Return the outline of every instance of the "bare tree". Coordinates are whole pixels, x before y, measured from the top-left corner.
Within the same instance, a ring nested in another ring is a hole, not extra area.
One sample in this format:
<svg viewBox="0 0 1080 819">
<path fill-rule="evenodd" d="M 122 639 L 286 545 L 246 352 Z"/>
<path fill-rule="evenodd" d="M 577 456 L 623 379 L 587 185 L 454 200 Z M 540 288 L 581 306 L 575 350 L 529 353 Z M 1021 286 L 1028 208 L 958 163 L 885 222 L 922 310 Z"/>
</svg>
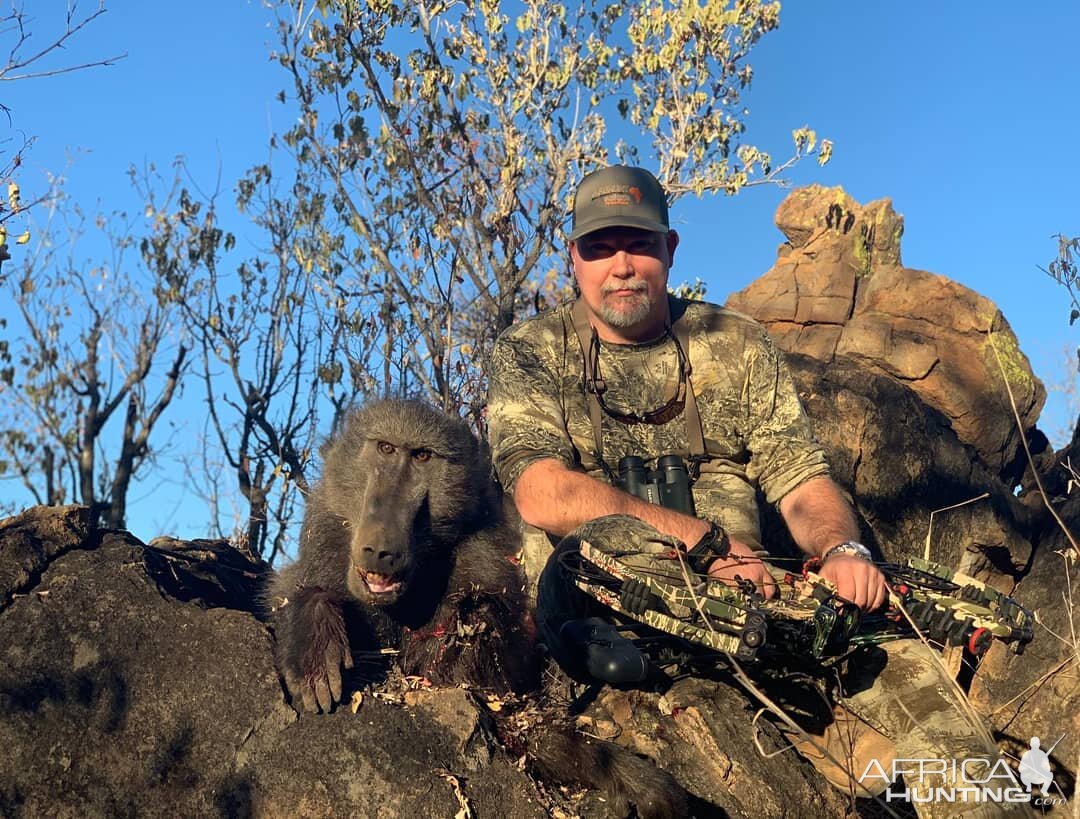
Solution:
<svg viewBox="0 0 1080 819">
<path fill-rule="evenodd" d="M 185 329 L 196 351 L 195 369 L 202 384 L 208 415 L 208 438 L 235 478 L 234 485 L 245 504 L 241 537 L 255 551 L 272 561 L 285 547 L 300 494 L 308 489 L 307 471 L 314 452 L 320 411 L 342 412 L 364 388 L 367 371 L 365 339 L 371 340 L 370 324 L 351 325 L 329 280 L 314 274 L 305 252 L 311 241 L 311 219 L 300 211 L 308 203 L 303 174 L 296 176 L 287 196 L 278 195 L 269 163 L 255 168 L 238 186 L 240 209 L 248 213 L 268 245 L 230 270 L 225 260 L 235 247 L 235 237 L 219 228 L 215 194 L 197 199 L 187 189 L 175 189 L 158 204 L 151 204 L 155 229 L 141 243 L 142 253 L 157 276 L 160 299 L 180 308 Z M 223 486 L 216 478 L 204 483 L 210 505 L 221 508 Z"/>
<path fill-rule="evenodd" d="M 102 59 L 71 63 L 56 59 L 64 54 L 70 41 L 106 12 L 105 0 L 99 0 L 96 10 L 83 14 L 79 12 L 77 3 L 67 3 L 63 23 L 58 31 L 52 31 L 37 40 L 31 30 L 34 19 L 27 14 L 24 3 L 13 2 L 6 13 L 0 13 L 0 52 L 7 51 L 6 59 L 0 58 L 0 83 L 45 78 L 97 66 L 108 66 L 123 58 L 125 54 Z M 16 172 L 33 140 L 21 134 L 15 138 L 15 148 L 6 147 L 0 154 L 0 184 L 6 189 L 4 198 L 0 200 L 0 266 L 11 257 L 8 245 L 9 220 L 46 199 L 45 192 L 23 203 Z M 16 239 L 17 244 L 26 244 L 30 238 L 30 230 L 21 230 Z M 11 111 L 0 102 L 0 108 L 11 124 Z"/>
<path fill-rule="evenodd" d="M 15 475 L 38 504 L 78 502 L 90 507 L 101 524 L 121 529 L 126 522 L 128 493 L 135 476 L 154 456 L 150 439 L 183 378 L 188 349 L 174 339 L 173 307 L 154 298 L 148 278 L 128 256 L 133 242 L 125 215 L 97 219 L 97 228 L 105 232 L 112 249 L 112 258 L 98 265 L 77 257 L 79 241 L 89 230 L 83 213 L 59 195 L 52 197 L 48 235 L 20 264 L 18 275 L 3 286 L 17 311 L 17 322 L 0 348 L 0 452 L 5 453 L 0 472 Z"/>
</svg>

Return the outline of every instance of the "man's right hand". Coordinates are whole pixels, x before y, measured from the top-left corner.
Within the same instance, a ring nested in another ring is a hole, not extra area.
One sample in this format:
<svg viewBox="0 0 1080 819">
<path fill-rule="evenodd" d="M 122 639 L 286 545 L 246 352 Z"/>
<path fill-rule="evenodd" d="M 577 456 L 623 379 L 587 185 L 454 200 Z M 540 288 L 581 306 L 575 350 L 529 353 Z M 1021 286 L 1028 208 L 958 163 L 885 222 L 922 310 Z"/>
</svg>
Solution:
<svg viewBox="0 0 1080 819">
<path fill-rule="evenodd" d="M 714 560 L 709 566 L 708 575 L 712 578 L 720 580 L 730 586 L 737 586 L 740 579 L 751 581 L 764 597 L 771 598 L 777 595 L 776 583 L 763 560 L 757 556 L 750 547 L 732 538 L 730 542 L 731 546 L 728 556 Z"/>
</svg>

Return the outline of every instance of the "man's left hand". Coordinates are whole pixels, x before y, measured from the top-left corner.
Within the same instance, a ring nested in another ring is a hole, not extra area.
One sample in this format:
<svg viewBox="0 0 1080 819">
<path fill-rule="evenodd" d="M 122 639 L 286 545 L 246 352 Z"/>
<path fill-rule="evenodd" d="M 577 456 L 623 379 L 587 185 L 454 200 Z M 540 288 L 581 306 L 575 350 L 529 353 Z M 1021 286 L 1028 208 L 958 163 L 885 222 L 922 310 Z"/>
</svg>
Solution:
<svg viewBox="0 0 1080 819">
<path fill-rule="evenodd" d="M 838 554 L 826 558 L 819 571 L 820 575 L 834 584 L 839 596 L 854 603 L 863 611 L 872 611 L 883 605 L 887 601 L 888 591 L 885 578 L 875 565 L 857 556 L 845 554 Z"/>
</svg>

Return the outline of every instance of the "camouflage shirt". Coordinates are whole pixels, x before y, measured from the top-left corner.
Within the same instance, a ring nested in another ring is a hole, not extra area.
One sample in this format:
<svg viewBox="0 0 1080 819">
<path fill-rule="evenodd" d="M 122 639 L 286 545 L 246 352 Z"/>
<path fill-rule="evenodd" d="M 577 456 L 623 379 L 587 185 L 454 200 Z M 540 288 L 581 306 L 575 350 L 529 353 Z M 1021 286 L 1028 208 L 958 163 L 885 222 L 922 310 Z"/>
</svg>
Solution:
<svg viewBox="0 0 1080 819">
<path fill-rule="evenodd" d="M 823 452 L 814 439 L 785 362 L 759 324 L 739 313 L 707 303 L 689 302 L 683 321 L 688 322 L 693 385 L 709 457 L 693 490 L 697 514 L 716 521 L 747 544 L 761 543 L 756 488 L 772 503 L 809 478 L 829 473 Z M 583 383 L 584 359 L 571 316 L 572 301 L 507 329 L 499 338 L 492 353 L 489 394 L 489 437 L 496 471 L 508 492 L 527 465 L 551 457 L 602 480 L 608 480 L 594 453 L 596 448 Z M 667 333 L 651 343 L 624 345 L 602 342 L 598 366 L 606 384 L 605 403 L 615 411 L 643 414 L 655 410 L 674 394 L 680 374 L 675 341 Z M 624 455 L 639 454 L 653 468 L 657 457 L 671 453 L 687 458 L 689 450 L 684 413 L 663 424 L 623 424 L 602 412 L 602 457 L 613 469 Z"/>
</svg>

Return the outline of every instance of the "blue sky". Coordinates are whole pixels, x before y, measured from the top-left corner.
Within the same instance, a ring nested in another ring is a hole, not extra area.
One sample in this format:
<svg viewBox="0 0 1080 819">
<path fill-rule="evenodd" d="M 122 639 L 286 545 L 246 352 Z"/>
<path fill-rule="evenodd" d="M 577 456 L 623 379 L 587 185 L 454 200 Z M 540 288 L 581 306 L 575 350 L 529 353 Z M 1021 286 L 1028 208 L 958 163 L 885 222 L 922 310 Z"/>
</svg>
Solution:
<svg viewBox="0 0 1080 819">
<path fill-rule="evenodd" d="M 835 142 L 834 160 L 824 168 L 808 162 L 791 174 L 795 182 L 842 185 L 861 203 L 888 196 L 907 221 L 902 249 L 905 265 L 947 275 L 992 298 L 1003 310 L 1048 389 L 1074 378 L 1070 349 L 1080 340 L 1080 327 L 1069 329 L 1065 293 L 1036 268 L 1054 258 L 1053 233 L 1080 234 L 1080 163 L 1075 146 L 1080 129 L 1075 31 L 1080 30 L 1080 2 L 1053 0 L 1025 8 L 1003 2 L 804 2 L 785 3 L 779 28 L 754 49 L 748 140 L 781 156 L 789 149 L 791 129 L 807 124 Z M 212 187 L 218 172 L 226 195 L 245 168 L 266 159 L 268 136 L 287 127 L 288 109 L 273 100 L 283 78 L 268 56 L 275 38 L 269 15 L 259 3 L 246 0 L 108 0 L 109 11 L 71 44 L 63 58 L 75 62 L 127 52 L 128 57 L 111 67 L 0 86 L 15 128 L 38 139 L 22 170 L 23 197 L 42 185 L 44 171 L 64 171 L 69 193 L 90 212 L 141 208 L 125 174 L 129 165 L 152 162 L 165 169 L 176 155 L 184 154 L 201 184 Z M 769 269 L 782 238 L 772 216 L 786 192 L 761 186 L 732 199 L 680 200 L 672 216 L 682 236 L 675 279 L 703 279 L 717 302 Z M 65 7 L 64 0 L 28 0 L 42 38 Z M 1070 426 L 1061 396 L 1053 393 L 1041 425 L 1054 437 Z M 159 516 L 131 522 L 140 538 L 183 527 Z"/>
</svg>

